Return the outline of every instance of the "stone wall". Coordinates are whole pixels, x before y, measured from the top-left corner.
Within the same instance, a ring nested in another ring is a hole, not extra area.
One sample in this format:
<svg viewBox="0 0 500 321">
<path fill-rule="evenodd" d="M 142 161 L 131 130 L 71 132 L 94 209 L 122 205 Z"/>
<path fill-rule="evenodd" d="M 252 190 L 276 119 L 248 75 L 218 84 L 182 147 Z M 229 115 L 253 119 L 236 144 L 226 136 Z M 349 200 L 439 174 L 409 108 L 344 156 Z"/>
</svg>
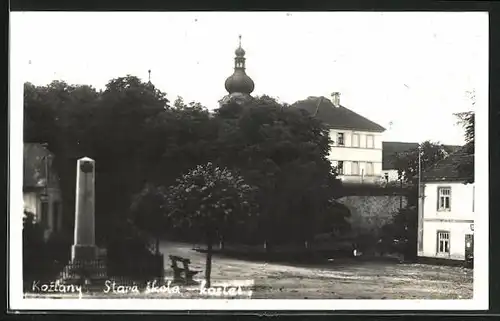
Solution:
<svg viewBox="0 0 500 321">
<path fill-rule="evenodd" d="M 397 213 L 400 207 L 401 196 L 403 209 L 407 204 L 407 196 L 391 195 L 387 195 L 385 196 L 347 196 L 339 198 L 337 201 L 348 207 L 351 212 L 351 216 L 350 220 L 352 231 L 356 234 L 370 234 L 376 236 L 380 231 L 381 227 L 392 220 L 393 215 Z"/>
</svg>

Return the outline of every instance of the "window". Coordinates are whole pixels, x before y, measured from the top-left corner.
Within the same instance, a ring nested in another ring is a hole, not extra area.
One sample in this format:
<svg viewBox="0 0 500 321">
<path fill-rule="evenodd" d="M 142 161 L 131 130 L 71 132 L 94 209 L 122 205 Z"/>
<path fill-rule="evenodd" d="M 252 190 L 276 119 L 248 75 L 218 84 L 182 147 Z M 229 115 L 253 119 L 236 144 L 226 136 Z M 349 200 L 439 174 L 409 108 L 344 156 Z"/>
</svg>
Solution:
<svg viewBox="0 0 500 321">
<path fill-rule="evenodd" d="M 344 173 L 344 162 L 342 161 L 338 161 L 337 164 L 337 171 L 338 175 L 343 175 Z"/>
<path fill-rule="evenodd" d="M 367 135 L 366 138 L 366 147 L 369 148 L 374 148 L 374 136 L 372 135 Z"/>
<path fill-rule="evenodd" d="M 438 189 L 438 211 L 449 211 L 451 208 L 451 188 L 447 187 L 441 187 L 439 188 Z"/>
<path fill-rule="evenodd" d="M 352 162 L 351 169 L 351 174 L 354 175 L 359 175 L 359 162 Z"/>
<path fill-rule="evenodd" d="M 337 133 L 337 145 L 339 146 L 343 146 L 345 145 L 344 138 L 344 133 Z"/>
<path fill-rule="evenodd" d="M 440 254 L 449 254 L 450 252 L 450 233 L 445 231 L 438 231 L 437 234 L 437 253 Z"/>
<path fill-rule="evenodd" d="M 49 205 L 47 201 L 42 201 L 41 204 L 41 220 L 42 226 L 47 227 L 48 223 L 48 211 Z"/>
<path fill-rule="evenodd" d="M 373 163 L 369 162 L 367 162 L 366 165 L 366 175 L 369 176 L 373 176 L 374 174 L 374 167 Z"/>
<path fill-rule="evenodd" d="M 353 134 L 352 139 L 352 147 L 360 147 L 359 144 L 360 143 L 359 138 L 359 134 Z"/>
</svg>

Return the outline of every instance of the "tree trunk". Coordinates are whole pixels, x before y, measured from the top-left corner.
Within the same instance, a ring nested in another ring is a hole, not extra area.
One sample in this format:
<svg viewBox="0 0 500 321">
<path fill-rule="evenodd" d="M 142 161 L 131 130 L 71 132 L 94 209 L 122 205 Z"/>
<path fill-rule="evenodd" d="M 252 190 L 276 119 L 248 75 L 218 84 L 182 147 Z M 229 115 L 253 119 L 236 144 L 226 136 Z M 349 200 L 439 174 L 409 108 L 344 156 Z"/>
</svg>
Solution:
<svg viewBox="0 0 500 321">
<path fill-rule="evenodd" d="M 224 239 L 222 236 L 220 239 L 219 246 L 220 250 L 223 250 L 224 248 Z"/>
<path fill-rule="evenodd" d="M 205 285 L 208 289 L 211 285 L 211 282 L 210 277 L 211 273 L 212 253 L 212 239 L 211 235 L 207 235 L 207 245 L 206 262 L 205 277 L 206 283 Z"/>
</svg>

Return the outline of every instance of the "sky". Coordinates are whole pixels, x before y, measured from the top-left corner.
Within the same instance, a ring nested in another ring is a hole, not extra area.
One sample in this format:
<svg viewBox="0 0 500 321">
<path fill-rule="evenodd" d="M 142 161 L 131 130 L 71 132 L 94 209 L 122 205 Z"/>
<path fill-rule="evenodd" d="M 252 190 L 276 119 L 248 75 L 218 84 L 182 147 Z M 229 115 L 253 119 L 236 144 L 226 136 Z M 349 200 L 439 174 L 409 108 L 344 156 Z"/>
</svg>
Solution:
<svg viewBox="0 0 500 321">
<path fill-rule="evenodd" d="M 246 72 L 255 82 L 254 95 L 267 94 L 289 104 L 312 95 L 330 97 L 332 92 L 340 92 L 342 105 L 387 128 L 383 140 L 388 141 L 418 142 L 428 140 L 459 145 L 463 143 L 463 131 L 453 113 L 488 107 L 483 104 L 474 106 L 466 91 L 475 91 L 477 100 L 487 102 L 488 87 L 488 13 L 402 12 L 385 13 L 367 12 L 257 12 L 236 13 L 232 12 L 140 12 L 16 12 L 10 14 L 12 70 L 20 79 L 44 86 L 54 80 L 63 80 L 71 84 L 87 84 L 101 89 L 111 79 L 131 74 L 146 80 L 151 69 L 151 81 L 172 100 L 181 95 L 186 101 L 196 101 L 211 109 L 217 108 L 219 99 L 226 95 L 224 83 L 234 70 L 234 51 L 238 45 L 238 36 L 242 34 L 242 46 L 246 52 Z"/>
</svg>

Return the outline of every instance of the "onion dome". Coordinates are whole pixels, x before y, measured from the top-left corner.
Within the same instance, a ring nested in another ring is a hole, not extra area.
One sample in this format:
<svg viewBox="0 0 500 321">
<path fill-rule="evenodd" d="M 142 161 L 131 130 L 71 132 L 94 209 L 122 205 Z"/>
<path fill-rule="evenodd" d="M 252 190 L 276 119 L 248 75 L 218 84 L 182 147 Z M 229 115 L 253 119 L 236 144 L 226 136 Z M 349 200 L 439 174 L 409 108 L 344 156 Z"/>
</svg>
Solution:
<svg viewBox="0 0 500 321">
<path fill-rule="evenodd" d="M 236 56 L 235 59 L 234 74 L 227 78 L 225 83 L 225 87 L 229 94 L 240 93 L 250 95 L 253 91 L 255 86 L 253 80 L 246 74 L 245 69 L 245 52 L 241 45 L 241 35 L 239 47 L 235 51 Z"/>
<path fill-rule="evenodd" d="M 237 57 L 241 57 L 245 56 L 246 53 L 244 49 L 242 48 L 241 47 L 241 43 L 240 46 L 235 50 L 235 54 Z"/>
<path fill-rule="evenodd" d="M 250 77 L 246 75 L 244 71 L 235 70 L 234 74 L 228 78 L 225 83 L 225 87 L 229 94 L 238 93 L 251 94 L 254 89 L 254 82 Z"/>
</svg>

